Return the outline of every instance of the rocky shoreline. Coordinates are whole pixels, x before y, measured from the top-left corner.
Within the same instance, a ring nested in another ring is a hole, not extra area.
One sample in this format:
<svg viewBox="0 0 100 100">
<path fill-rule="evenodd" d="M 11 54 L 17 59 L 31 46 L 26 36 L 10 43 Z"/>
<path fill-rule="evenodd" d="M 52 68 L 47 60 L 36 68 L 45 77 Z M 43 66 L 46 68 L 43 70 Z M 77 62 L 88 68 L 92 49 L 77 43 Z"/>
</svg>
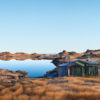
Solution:
<svg viewBox="0 0 100 100">
<path fill-rule="evenodd" d="M 3 69 L 0 69 L 0 84 L 5 84 L 6 83 L 8 85 L 13 85 L 17 82 L 23 79 L 28 78 L 30 77 L 27 75 L 27 72 L 19 71 L 11 71 Z"/>
</svg>

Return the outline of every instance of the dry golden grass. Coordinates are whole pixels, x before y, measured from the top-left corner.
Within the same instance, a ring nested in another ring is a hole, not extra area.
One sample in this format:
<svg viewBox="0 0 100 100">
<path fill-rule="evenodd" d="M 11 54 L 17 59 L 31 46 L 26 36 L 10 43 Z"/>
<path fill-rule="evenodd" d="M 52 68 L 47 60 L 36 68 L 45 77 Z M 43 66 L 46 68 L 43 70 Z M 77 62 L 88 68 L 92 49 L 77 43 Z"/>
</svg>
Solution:
<svg viewBox="0 0 100 100">
<path fill-rule="evenodd" d="M 62 77 L 64 78 L 47 79 L 42 78 L 36 79 L 25 79 L 23 82 L 23 80 L 11 87 L 8 87 L 4 85 L 0 85 L 0 100 L 100 100 L 100 79 L 96 78 L 77 77 Z"/>
<path fill-rule="evenodd" d="M 29 100 L 29 96 L 25 95 L 20 95 L 16 97 L 15 100 Z"/>
<path fill-rule="evenodd" d="M 32 97 L 31 95 L 30 100 L 40 100 L 40 97 L 37 95 L 33 96 Z"/>
<path fill-rule="evenodd" d="M 42 100 L 54 100 L 54 98 L 52 97 L 43 96 L 39 99 Z"/>
<path fill-rule="evenodd" d="M 0 100 L 13 100 L 13 99 L 12 95 L 8 94 L 7 94 L 3 96 L 0 96 Z"/>
<path fill-rule="evenodd" d="M 0 90 L 4 89 L 5 87 L 6 86 L 0 85 Z"/>
<path fill-rule="evenodd" d="M 9 88 L 11 89 L 9 90 L 16 90 L 21 87 L 21 84 L 18 83 L 13 86 Z"/>
<path fill-rule="evenodd" d="M 4 95 L 10 93 L 10 89 L 8 88 L 3 89 L 0 93 L 0 95 Z"/>
<path fill-rule="evenodd" d="M 45 86 L 46 84 L 46 82 L 45 81 L 37 80 L 33 80 L 30 82 L 34 82 L 33 83 L 41 86 Z"/>
<path fill-rule="evenodd" d="M 16 91 L 11 93 L 13 96 L 17 96 L 22 94 L 23 92 L 23 88 L 20 84 L 20 86 Z"/>
<path fill-rule="evenodd" d="M 49 97 L 54 97 L 55 96 L 55 92 L 46 92 L 46 96 Z"/>
<path fill-rule="evenodd" d="M 25 94 L 29 95 L 33 95 L 33 89 L 31 88 L 25 88 Z"/>
<path fill-rule="evenodd" d="M 44 95 L 45 91 L 45 88 L 43 87 L 39 87 L 41 86 L 34 88 L 33 93 L 35 95 L 39 95 L 40 96 Z"/>
</svg>

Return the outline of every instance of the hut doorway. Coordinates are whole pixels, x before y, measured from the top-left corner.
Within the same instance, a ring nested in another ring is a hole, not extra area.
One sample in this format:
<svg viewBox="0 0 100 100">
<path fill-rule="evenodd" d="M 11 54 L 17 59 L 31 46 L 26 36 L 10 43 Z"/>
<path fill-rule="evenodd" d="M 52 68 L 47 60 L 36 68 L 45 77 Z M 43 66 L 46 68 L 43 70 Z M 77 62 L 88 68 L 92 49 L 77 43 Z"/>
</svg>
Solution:
<svg viewBox="0 0 100 100">
<path fill-rule="evenodd" d="M 70 76 L 72 76 L 72 68 L 70 68 Z"/>
</svg>

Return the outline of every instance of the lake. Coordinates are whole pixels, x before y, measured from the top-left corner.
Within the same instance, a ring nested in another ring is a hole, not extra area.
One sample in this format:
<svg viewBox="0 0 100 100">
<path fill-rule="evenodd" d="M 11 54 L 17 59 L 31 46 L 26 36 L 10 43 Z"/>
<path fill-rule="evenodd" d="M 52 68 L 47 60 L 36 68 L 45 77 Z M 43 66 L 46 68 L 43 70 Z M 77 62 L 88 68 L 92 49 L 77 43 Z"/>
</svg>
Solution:
<svg viewBox="0 0 100 100">
<path fill-rule="evenodd" d="M 8 61 L 0 60 L 0 69 L 9 69 L 7 70 L 17 71 L 18 70 L 28 72 L 28 76 L 33 77 L 40 77 L 44 76 L 44 75 L 46 72 L 51 70 L 55 68 L 56 66 L 51 63 L 51 60 L 25 60 L 21 61 L 17 60 L 12 60 Z"/>
</svg>

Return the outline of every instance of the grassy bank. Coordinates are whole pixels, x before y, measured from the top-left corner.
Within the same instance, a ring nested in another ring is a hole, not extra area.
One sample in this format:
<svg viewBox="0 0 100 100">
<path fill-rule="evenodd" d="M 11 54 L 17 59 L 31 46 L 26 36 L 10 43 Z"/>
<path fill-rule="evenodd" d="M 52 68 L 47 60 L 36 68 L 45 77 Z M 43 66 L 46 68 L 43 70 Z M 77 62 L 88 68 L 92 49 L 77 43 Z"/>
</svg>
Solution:
<svg viewBox="0 0 100 100">
<path fill-rule="evenodd" d="M 31 78 L 23 80 L 17 83 L 13 86 L 8 86 L 8 84 L 1 84 L 0 87 L 0 100 L 100 100 L 100 79 L 92 78 L 73 77 L 66 77 L 62 78 L 49 79 L 41 78 Z"/>
</svg>

